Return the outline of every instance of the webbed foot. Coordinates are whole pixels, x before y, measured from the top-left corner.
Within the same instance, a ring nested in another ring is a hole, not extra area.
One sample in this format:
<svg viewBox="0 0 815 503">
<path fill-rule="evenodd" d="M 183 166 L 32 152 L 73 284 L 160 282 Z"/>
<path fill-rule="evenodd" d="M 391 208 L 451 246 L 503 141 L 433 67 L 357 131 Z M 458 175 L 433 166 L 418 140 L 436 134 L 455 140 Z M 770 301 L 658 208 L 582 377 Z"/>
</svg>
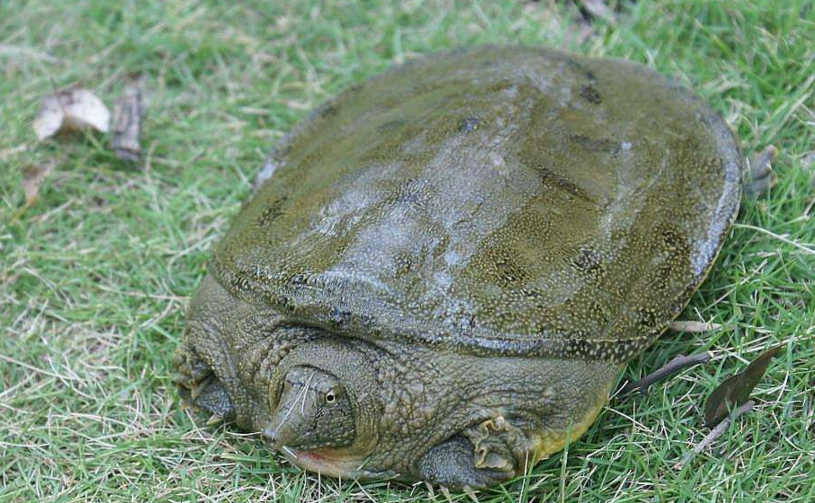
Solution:
<svg viewBox="0 0 815 503">
<path fill-rule="evenodd" d="M 418 468 L 422 479 L 441 486 L 458 490 L 462 489 L 466 486 L 473 488 L 487 487 L 511 479 L 514 475 L 514 471 L 480 468 L 476 468 L 473 444 L 463 436 L 457 435 L 431 448 L 418 463 Z"/>
<path fill-rule="evenodd" d="M 771 164 L 779 151 L 772 145 L 767 147 L 759 153 L 755 153 L 748 158 L 748 168 L 746 174 L 743 192 L 746 197 L 751 198 L 757 198 L 767 193 L 775 182 L 775 176 Z"/>
<path fill-rule="evenodd" d="M 422 479 L 448 488 L 470 492 L 475 488 L 483 488 L 509 480 L 525 470 L 527 447 L 526 436 L 516 427 L 512 425 L 499 416 L 482 422 L 435 446 L 426 453 L 417 465 Z"/>
<path fill-rule="evenodd" d="M 185 403 L 195 409 L 211 414 L 206 424 L 211 425 L 226 421 L 232 421 L 235 417 L 235 411 L 232 403 L 223 385 L 203 359 L 190 347 L 186 344 L 182 344 L 177 350 L 173 358 L 173 363 L 177 371 L 173 378 L 178 387 L 179 393 Z"/>
</svg>

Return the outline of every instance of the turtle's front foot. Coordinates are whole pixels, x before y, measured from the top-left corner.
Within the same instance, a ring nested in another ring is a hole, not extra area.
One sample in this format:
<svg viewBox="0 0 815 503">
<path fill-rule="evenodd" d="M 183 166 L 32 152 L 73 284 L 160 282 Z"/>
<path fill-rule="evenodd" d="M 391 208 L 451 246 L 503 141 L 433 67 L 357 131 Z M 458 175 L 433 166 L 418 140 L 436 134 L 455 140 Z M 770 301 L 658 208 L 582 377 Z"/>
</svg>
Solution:
<svg viewBox="0 0 815 503">
<path fill-rule="evenodd" d="M 507 481 L 522 473 L 528 460 L 528 443 L 522 431 L 499 416 L 484 421 L 464 430 L 459 434 L 435 446 L 423 456 L 418 465 L 421 478 L 426 481 L 453 489 L 462 490 L 487 487 Z"/>
<path fill-rule="evenodd" d="M 467 488 L 481 488 L 491 486 L 511 479 L 514 475 L 514 470 L 500 469 L 477 468 L 475 464 L 475 455 L 472 443 L 463 436 L 457 435 L 435 446 L 425 454 L 418 464 L 421 479 L 433 484 L 457 490 L 463 490 Z"/>
<path fill-rule="evenodd" d="M 176 350 L 173 360 L 176 371 L 173 380 L 177 385 L 183 401 L 194 408 L 205 412 L 211 415 L 209 422 L 232 421 L 235 417 L 235 410 L 225 388 L 212 370 L 186 341 Z"/>
<path fill-rule="evenodd" d="M 748 168 L 745 179 L 744 188 L 744 196 L 751 198 L 757 198 L 767 193 L 774 184 L 775 178 L 771 164 L 778 152 L 777 148 L 771 145 L 767 147 L 759 153 L 754 154 L 748 158 Z"/>
</svg>

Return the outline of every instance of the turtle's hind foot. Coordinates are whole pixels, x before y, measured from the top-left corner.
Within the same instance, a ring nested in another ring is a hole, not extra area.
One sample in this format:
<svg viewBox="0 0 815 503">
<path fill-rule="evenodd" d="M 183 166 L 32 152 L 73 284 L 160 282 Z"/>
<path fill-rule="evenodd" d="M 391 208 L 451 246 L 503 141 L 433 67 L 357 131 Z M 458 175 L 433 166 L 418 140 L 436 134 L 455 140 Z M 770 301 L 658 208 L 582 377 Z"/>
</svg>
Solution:
<svg viewBox="0 0 815 503">
<path fill-rule="evenodd" d="M 744 189 L 744 195 L 749 198 L 755 199 L 766 194 L 775 182 L 775 176 L 771 164 L 778 152 L 776 147 L 770 145 L 760 152 L 752 154 L 748 159 L 748 167 L 745 178 Z"/>
</svg>

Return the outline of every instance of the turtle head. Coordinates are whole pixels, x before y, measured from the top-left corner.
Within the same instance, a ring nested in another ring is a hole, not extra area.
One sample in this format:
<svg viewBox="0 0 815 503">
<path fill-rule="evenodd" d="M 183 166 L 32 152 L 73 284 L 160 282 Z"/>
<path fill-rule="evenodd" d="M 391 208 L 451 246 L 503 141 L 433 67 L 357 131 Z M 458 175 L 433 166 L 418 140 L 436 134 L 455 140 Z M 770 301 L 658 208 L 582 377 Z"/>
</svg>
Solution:
<svg viewBox="0 0 815 503">
<path fill-rule="evenodd" d="M 264 436 L 274 448 L 280 449 L 287 448 L 295 450 L 312 450 L 327 447 L 347 447 L 353 443 L 356 431 L 354 413 L 354 408 L 342 382 L 334 375 L 315 367 L 299 365 L 289 369 L 285 375 L 279 401 L 271 420 L 263 431 Z"/>
<path fill-rule="evenodd" d="M 377 351 L 363 342 L 326 337 L 299 345 L 290 351 L 274 371 L 269 392 L 269 408 L 271 415 L 261 433 L 267 442 L 302 467 L 335 476 L 356 473 L 359 466 L 375 447 L 378 438 L 377 421 L 382 409 L 382 400 L 374 370 Z"/>
</svg>

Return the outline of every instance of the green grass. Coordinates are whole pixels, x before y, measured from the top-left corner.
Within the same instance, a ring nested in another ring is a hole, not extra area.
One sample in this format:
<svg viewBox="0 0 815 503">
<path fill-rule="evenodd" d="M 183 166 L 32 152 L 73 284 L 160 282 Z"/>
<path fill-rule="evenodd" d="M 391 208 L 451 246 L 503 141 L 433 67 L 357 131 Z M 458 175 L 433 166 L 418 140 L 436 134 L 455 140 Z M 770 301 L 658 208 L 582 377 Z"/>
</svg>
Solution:
<svg viewBox="0 0 815 503">
<path fill-rule="evenodd" d="M 617 56 L 643 62 L 686 83 L 710 101 L 739 133 L 747 152 L 772 143 L 780 148 L 777 185 L 768 199 L 746 205 L 713 272 L 681 317 L 722 323 L 722 328 L 706 334 L 669 334 L 629 366 L 623 379 L 636 379 L 680 353 L 713 351 L 714 360 L 656 388 L 646 396 L 611 404 L 590 431 L 567 450 L 541 463 L 525 480 L 480 494 L 481 501 L 815 501 L 815 293 L 815 256 L 788 242 L 812 247 L 815 239 L 814 197 L 804 159 L 815 147 L 815 7 L 807 0 L 710 1 L 706 0 L 642 0 L 625 8 L 616 25 L 599 22 L 586 40 L 580 42 L 571 7 L 544 1 L 313 1 L 203 1 L 0 0 L 0 72 L 0 501 L 422 501 L 429 497 L 423 486 L 319 480 L 270 456 L 254 437 L 228 428 L 210 428 L 180 409 L 170 378 L 170 356 L 179 339 L 187 300 L 205 271 L 208 251 L 235 216 L 268 147 L 313 106 L 350 84 L 416 55 L 457 46 L 511 42 L 560 47 L 596 56 Z M 143 71 L 150 93 L 143 142 L 148 153 L 144 170 L 117 161 L 99 134 L 37 144 L 30 126 L 42 96 L 59 87 L 82 82 L 111 104 L 125 74 Z M 755 392 L 758 408 L 732 425 L 728 433 L 681 471 L 672 467 L 706 433 L 699 409 L 717 384 L 775 342 L 787 345 Z M 51 159 L 59 162 L 34 206 L 25 210 L 20 175 L 26 165 Z"/>
</svg>

